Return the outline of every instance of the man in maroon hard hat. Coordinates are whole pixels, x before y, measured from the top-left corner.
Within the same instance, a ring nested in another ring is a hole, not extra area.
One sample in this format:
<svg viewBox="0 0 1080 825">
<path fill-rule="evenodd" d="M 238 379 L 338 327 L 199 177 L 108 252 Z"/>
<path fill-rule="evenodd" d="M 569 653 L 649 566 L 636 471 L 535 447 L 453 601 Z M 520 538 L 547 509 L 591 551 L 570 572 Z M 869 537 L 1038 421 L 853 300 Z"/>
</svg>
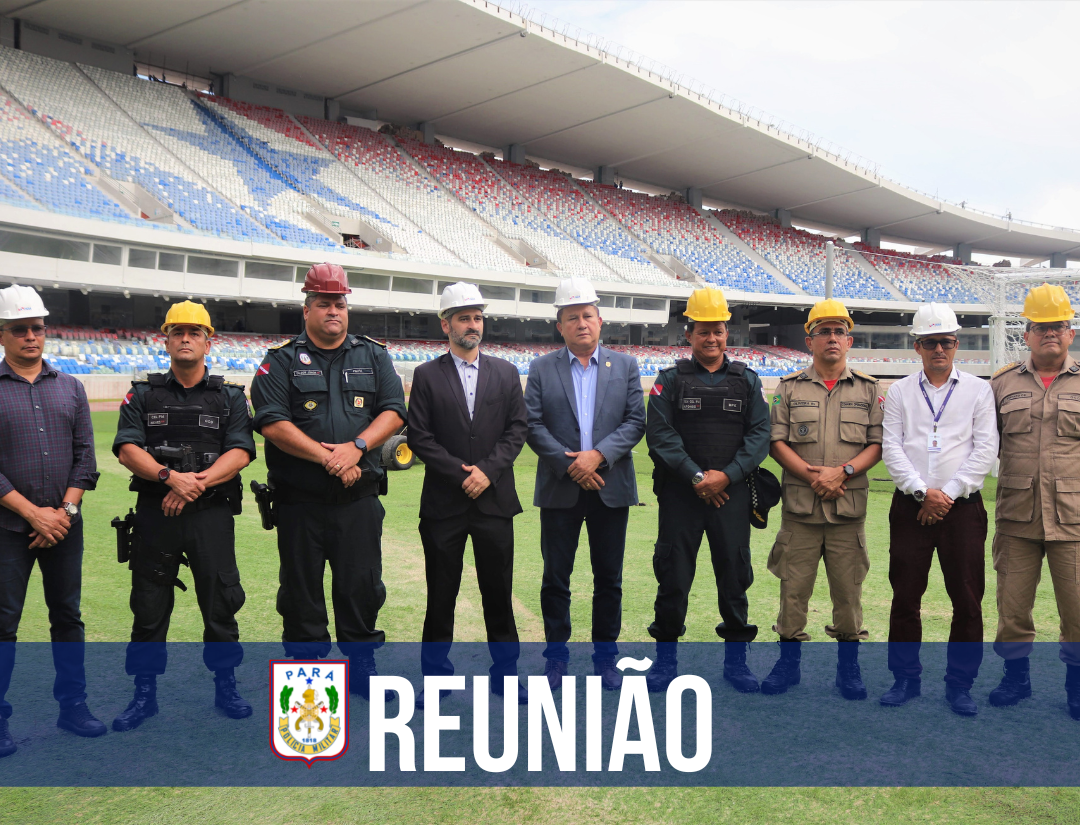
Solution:
<svg viewBox="0 0 1080 825">
<path fill-rule="evenodd" d="M 283 640 L 287 655 L 297 658 L 326 658 L 332 646 L 323 587 L 324 566 L 329 562 L 333 575 L 332 594 L 338 647 L 350 660 L 350 691 L 368 697 L 369 676 L 375 675 L 374 650 L 386 639 L 375 623 L 386 594 L 382 581 L 381 533 L 384 510 L 377 497 L 386 492 L 385 471 L 379 463 L 380 445 L 402 427 L 406 413 L 402 384 L 383 345 L 367 336 L 349 334 L 347 295 L 351 292 L 344 270 L 336 264 L 323 263 L 312 266 L 305 279 L 304 332 L 269 349 L 252 383 L 251 396 L 255 410 L 254 427 L 266 438 L 266 461 L 274 494 L 280 565 L 277 608 L 283 619 Z"/>
</svg>

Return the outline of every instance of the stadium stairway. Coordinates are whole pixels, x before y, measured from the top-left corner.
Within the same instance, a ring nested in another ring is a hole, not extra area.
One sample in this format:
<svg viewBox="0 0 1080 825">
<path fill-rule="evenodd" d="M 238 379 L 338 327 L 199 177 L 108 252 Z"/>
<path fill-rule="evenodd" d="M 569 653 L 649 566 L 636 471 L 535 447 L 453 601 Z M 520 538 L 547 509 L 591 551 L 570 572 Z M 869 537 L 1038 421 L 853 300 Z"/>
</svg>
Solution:
<svg viewBox="0 0 1080 825">
<path fill-rule="evenodd" d="M 891 294 L 894 299 L 904 301 L 909 300 L 907 296 L 890 280 L 886 274 L 879 269 L 858 250 L 852 245 L 838 238 L 837 245 L 843 247 L 851 258 L 866 272 L 875 278 Z"/>
<path fill-rule="evenodd" d="M 698 210 L 702 216 L 725 240 L 729 242 L 745 256 L 760 266 L 769 274 L 793 294 L 800 295 L 808 294 L 800 286 L 786 276 L 769 261 L 740 238 L 713 215 L 707 213 L 702 210 Z"/>
</svg>

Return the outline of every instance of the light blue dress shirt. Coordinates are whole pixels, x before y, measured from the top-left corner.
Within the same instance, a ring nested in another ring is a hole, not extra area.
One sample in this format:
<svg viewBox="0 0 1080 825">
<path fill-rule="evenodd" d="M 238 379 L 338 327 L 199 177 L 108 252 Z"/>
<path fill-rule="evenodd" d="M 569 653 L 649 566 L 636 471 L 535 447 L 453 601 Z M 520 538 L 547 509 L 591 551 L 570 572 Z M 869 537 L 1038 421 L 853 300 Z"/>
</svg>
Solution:
<svg viewBox="0 0 1080 825">
<path fill-rule="evenodd" d="M 480 352 L 471 364 L 459 357 L 451 351 L 451 355 L 456 367 L 464 392 L 470 419 L 473 419 L 479 372 L 479 364 Z"/>
<path fill-rule="evenodd" d="M 588 368 L 583 367 L 578 358 L 567 347 L 566 352 L 569 357 L 580 431 L 580 452 L 594 449 L 592 435 L 598 368 L 598 345 L 590 357 Z"/>
</svg>

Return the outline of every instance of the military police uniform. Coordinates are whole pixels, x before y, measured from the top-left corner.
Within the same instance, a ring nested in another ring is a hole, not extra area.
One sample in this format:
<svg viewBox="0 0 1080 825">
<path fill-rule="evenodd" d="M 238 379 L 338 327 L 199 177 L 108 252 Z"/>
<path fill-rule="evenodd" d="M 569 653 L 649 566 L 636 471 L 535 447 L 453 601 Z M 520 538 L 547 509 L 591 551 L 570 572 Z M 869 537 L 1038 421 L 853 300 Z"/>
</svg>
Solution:
<svg viewBox="0 0 1080 825">
<path fill-rule="evenodd" d="M 808 602 L 813 592 L 820 559 L 824 559 L 833 607 L 833 623 L 824 628 L 828 635 L 846 643 L 868 638 L 862 623 L 861 588 L 869 568 L 864 525 L 867 508 L 869 479 L 865 473 L 845 479 L 846 492 L 839 499 L 824 501 L 807 482 L 785 471 L 782 478 L 782 522 L 768 560 L 768 569 L 781 580 L 781 602 L 775 630 L 783 641 L 810 641 L 806 631 Z M 812 365 L 782 378 L 771 404 L 771 440 L 784 442 L 809 466 L 844 467 L 870 444 L 882 443 L 882 403 L 875 378 L 846 367 L 830 392 Z"/>
<path fill-rule="evenodd" d="M 717 584 L 719 609 L 722 619 L 715 632 L 727 642 L 742 643 L 754 640 L 758 627 L 749 623 L 746 592 L 753 580 L 750 553 L 750 495 L 746 480 L 767 456 L 769 440 L 768 410 L 757 374 L 745 364 L 726 358 L 720 368 L 712 374 L 694 359 L 684 359 L 658 375 L 648 401 L 646 435 L 650 455 L 654 462 L 654 488 L 659 504 L 659 531 L 652 565 L 658 582 L 654 620 L 648 631 L 660 643 L 676 642 L 684 633 L 689 592 L 695 575 L 696 561 L 703 534 L 707 535 Z M 692 482 L 696 474 L 712 469 L 729 476 L 728 501 L 718 508 L 695 495 Z"/>
<path fill-rule="evenodd" d="M 283 640 L 287 655 L 298 657 L 325 657 L 332 648 L 323 588 L 324 567 L 328 561 L 333 572 L 332 595 L 339 649 L 347 656 L 367 655 L 384 641 L 384 633 L 376 628 L 377 615 L 386 597 L 382 577 L 381 535 L 384 510 L 377 497 L 385 491 L 385 470 L 379 465 L 380 450 L 365 451 L 360 462 L 361 478 L 348 488 L 319 464 L 289 455 L 267 439 L 265 449 L 270 483 L 274 489 L 280 568 L 277 608 L 283 619 Z M 257 372 L 251 388 L 257 431 L 277 421 L 290 421 L 313 441 L 338 444 L 355 440 L 381 412 L 394 411 L 404 420 L 406 413 L 402 384 L 383 345 L 365 336 L 347 334 L 339 349 L 326 352 L 314 346 L 305 333 L 270 349 Z"/>
<path fill-rule="evenodd" d="M 993 544 L 993 561 L 997 576 L 998 627 L 994 650 L 1007 661 L 1023 659 L 1025 664 L 1036 635 L 1032 612 L 1044 555 L 1051 573 L 1060 619 L 1060 658 L 1071 668 L 1080 668 L 1080 461 L 1080 365 L 1069 356 L 1047 389 L 1030 358 L 999 371 L 991 380 L 1001 436 L 1000 475 L 997 488 L 996 533 Z"/>
<path fill-rule="evenodd" d="M 236 667 L 244 659 L 235 615 L 246 601 L 234 552 L 234 514 L 240 513 L 241 489 L 239 476 L 204 492 L 198 499 L 185 505 L 178 516 L 165 516 L 161 503 L 170 490 L 166 483 L 133 477 L 129 489 L 138 493 L 130 567 L 132 571 L 130 604 L 135 618 L 126 658 L 126 672 L 139 678 L 164 674 L 167 660 L 165 643 L 175 599 L 174 587 L 187 590 L 177 576 L 182 563 L 188 563 L 204 626 L 204 664 L 214 672 Z M 160 464 L 179 472 L 201 472 L 208 469 L 223 453 L 240 448 L 254 458 L 256 450 L 247 399 L 242 385 L 230 383 L 206 370 L 203 379 L 190 389 L 182 386 L 170 371 L 135 382 L 121 405 L 118 431 L 112 448 L 117 457 L 124 443 L 148 450 Z"/>
</svg>

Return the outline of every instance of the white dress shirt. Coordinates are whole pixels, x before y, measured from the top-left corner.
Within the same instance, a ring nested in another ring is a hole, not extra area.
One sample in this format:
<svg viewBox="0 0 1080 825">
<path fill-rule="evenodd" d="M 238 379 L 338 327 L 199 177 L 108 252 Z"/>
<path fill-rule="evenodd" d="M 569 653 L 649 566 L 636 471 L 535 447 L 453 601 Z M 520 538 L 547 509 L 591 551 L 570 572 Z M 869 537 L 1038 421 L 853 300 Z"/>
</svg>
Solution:
<svg viewBox="0 0 1080 825">
<path fill-rule="evenodd" d="M 952 499 L 962 498 L 980 490 L 997 457 L 999 441 L 993 395 L 989 382 L 954 367 L 951 376 L 941 387 L 935 388 L 921 370 L 894 383 L 887 393 L 884 409 L 883 460 L 897 488 L 906 495 L 921 489 L 939 489 Z M 934 429 L 934 414 L 940 410 L 954 382 L 955 388 L 936 426 L 940 452 L 932 452 L 928 447 L 928 437 Z M 933 414 L 920 389 L 921 384 L 934 408 Z"/>
</svg>

